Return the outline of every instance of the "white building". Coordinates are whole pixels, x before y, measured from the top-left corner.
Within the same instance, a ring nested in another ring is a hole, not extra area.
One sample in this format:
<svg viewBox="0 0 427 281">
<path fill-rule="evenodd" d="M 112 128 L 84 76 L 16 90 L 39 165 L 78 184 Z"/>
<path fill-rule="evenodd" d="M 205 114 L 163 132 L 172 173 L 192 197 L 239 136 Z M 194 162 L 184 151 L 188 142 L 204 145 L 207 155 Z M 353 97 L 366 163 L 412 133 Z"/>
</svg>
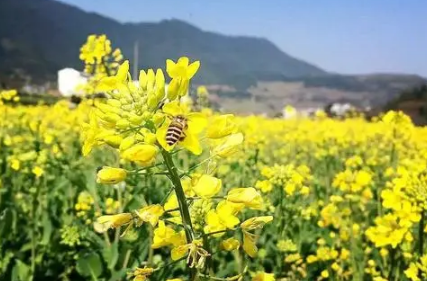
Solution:
<svg viewBox="0 0 427 281">
<path fill-rule="evenodd" d="M 330 112 L 337 116 L 341 116 L 341 117 L 345 115 L 345 114 L 351 110 L 356 109 L 351 104 L 347 103 L 342 104 L 338 103 L 333 103 L 330 109 Z"/>
<path fill-rule="evenodd" d="M 74 95 L 78 96 L 84 94 L 78 87 L 83 85 L 88 82 L 88 75 L 82 72 L 76 70 L 72 68 L 65 68 L 58 71 L 58 90 L 62 96 L 67 97 Z M 133 80 L 134 86 L 139 87 L 139 80 Z M 168 85 L 166 82 L 165 86 L 165 90 L 167 93 Z"/>
<path fill-rule="evenodd" d="M 78 86 L 84 85 L 88 81 L 88 77 L 83 73 L 76 70 L 72 68 L 65 68 L 58 71 L 58 89 L 61 95 L 67 97 L 69 97 L 73 95 L 79 95 L 83 94 L 83 92 L 78 90 Z"/>
</svg>

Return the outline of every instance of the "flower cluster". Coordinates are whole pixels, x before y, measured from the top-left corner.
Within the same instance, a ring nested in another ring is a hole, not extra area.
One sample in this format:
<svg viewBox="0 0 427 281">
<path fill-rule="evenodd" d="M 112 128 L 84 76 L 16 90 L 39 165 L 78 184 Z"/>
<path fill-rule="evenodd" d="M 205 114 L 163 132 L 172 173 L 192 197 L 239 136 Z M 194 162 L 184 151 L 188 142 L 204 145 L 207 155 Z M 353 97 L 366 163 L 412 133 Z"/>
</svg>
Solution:
<svg viewBox="0 0 427 281">
<path fill-rule="evenodd" d="M 188 94 L 190 80 L 196 73 L 200 65 L 198 61 L 190 63 L 188 58 L 182 57 L 176 63 L 171 60 L 166 61 L 166 71 L 171 80 L 167 88 L 165 75 L 161 69 L 141 71 L 136 85 L 130 77 L 128 60 L 121 64 L 116 74 L 99 80 L 98 88 L 107 94 L 107 100 L 95 100 L 88 122 L 83 124 L 83 154 L 88 155 L 95 147 L 107 146 L 115 150 L 120 157 L 120 167 L 102 166 L 97 173 L 97 183 L 115 185 L 124 182 L 136 175 L 154 176 L 159 175 L 166 175 L 172 183 L 172 188 L 162 204 L 148 204 L 139 209 L 124 213 L 108 214 L 113 202 L 107 201 L 107 214 L 98 218 L 94 228 L 100 233 L 112 228 L 126 227 L 123 235 L 148 223 L 148 227 L 154 228 L 151 249 L 169 248 L 172 261 L 177 261 L 185 257 L 190 268 L 204 270 L 213 254 L 209 249 L 211 240 L 221 240 L 224 235 L 228 238 L 217 242 L 226 251 L 236 250 L 242 245 L 243 250 L 251 257 L 256 257 L 258 232 L 265 224 L 272 221 L 273 216 L 255 216 L 242 222 L 238 215 L 248 210 L 264 210 L 264 204 L 261 194 L 253 187 L 241 187 L 224 189 L 222 180 L 214 176 L 216 161 L 230 157 L 239 151 L 239 147 L 243 142 L 243 135 L 239 131 L 233 115 L 213 115 L 195 111 L 184 102 Z M 184 149 L 197 156 L 207 151 L 208 157 L 181 171 L 174 162 L 173 155 Z M 241 241 L 228 235 L 239 232 L 244 235 Z M 145 275 L 138 272 L 134 274 L 136 280 L 145 280 Z M 203 172 L 195 172 L 205 165 L 207 169 Z M 296 184 L 302 183 L 294 176 Z M 300 167 L 302 173 L 307 172 Z"/>
<path fill-rule="evenodd" d="M 17 102 L 20 100 L 20 96 L 19 98 L 18 94 L 17 90 L 13 89 L 11 90 L 0 90 L 0 105 L 5 101 L 10 101 Z"/>
<path fill-rule="evenodd" d="M 119 65 L 123 61 L 123 56 L 120 49 L 113 49 L 111 41 L 107 37 L 106 35 L 89 35 L 86 42 L 82 46 L 80 49 L 80 60 L 85 64 L 84 73 L 88 76 L 88 80 L 86 84 L 77 86 L 86 94 L 89 95 L 99 93 L 98 82 L 103 78 L 115 74 Z"/>
</svg>

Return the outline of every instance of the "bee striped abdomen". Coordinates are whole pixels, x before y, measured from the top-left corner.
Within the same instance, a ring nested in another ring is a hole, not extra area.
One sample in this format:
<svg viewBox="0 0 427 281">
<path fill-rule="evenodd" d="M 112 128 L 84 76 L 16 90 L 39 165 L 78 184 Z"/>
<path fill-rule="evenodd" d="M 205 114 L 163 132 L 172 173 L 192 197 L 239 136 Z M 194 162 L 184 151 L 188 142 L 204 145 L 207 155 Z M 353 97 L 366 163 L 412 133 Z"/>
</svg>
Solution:
<svg viewBox="0 0 427 281">
<path fill-rule="evenodd" d="M 168 128 L 168 129 L 166 133 L 166 143 L 170 146 L 175 145 L 178 141 L 182 141 L 185 137 L 184 130 L 186 127 L 186 120 L 185 118 L 181 116 L 176 116 L 172 121 Z"/>
</svg>

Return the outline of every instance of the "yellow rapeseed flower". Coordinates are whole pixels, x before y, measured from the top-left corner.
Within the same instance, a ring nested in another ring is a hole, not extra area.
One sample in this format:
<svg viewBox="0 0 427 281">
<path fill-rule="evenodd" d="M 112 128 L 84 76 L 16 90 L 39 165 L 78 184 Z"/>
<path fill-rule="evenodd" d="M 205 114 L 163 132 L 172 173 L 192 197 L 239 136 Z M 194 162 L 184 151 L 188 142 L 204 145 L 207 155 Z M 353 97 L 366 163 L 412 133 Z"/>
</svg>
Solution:
<svg viewBox="0 0 427 281">
<path fill-rule="evenodd" d="M 274 281 L 276 280 L 273 273 L 267 273 L 263 271 L 259 271 L 252 277 L 252 281 Z"/>
<path fill-rule="evenodd" d="M 186 95 L 188 91 L 190 79 L 196 74 L 200 66 L 200 61 L 196 61 L 190 64 L 188 57 L 180 57 L 176 63 L 169 59 L 166 62 L 166 70 L 168 74 L 172 79 L 169 85 L 167 94 L 169 99 L 172 100 L 176 99 L 177 97 Z"/>
<path fill-rule="evenodd" d="M 197 179 L 192 181 L 192 189 L 195 193 L 198 196 L 202 198 L 210 198 L 214 196 L 220 192 L 221 190 L 222 185 L 222 181 L 219 179 L 215 177 L 208 175 L 202 175 L 199 177 L 197 177 Z"/>
<path fill-rule="evenodd" d="M 186 120 L 187 126 L 183 130 L 184 138 L 178 142 L 179 144 L 193 153 L 197 155 L 201 154 L 202 148 L 200 143 L 199 138 L 200 133 L 204 130 L 207 124 L 206 118 L 200 113 L 186 113 L 183 108 L 178 101 L 174 101 L 167 104 L 163 107 L 163 112 L 169 116 L 173 118 L 177 116 L 183 116 Z M 171 118 L 167 118 L 163 123 L 161 127 L 156 131 L 157 140 L 160 144 L 166 151 L 170 151 L 174 148 L 176 144 L 171 146 L 167 144 L 166 140 L 166 136 L 169 128 L 172 122 Z"/>
<path fill-rule="evenodd" d="M 229 238 L 221 242 L 221 248 L 227 251 L 230 251 L 238 249 L 240 247 L 240 243 L 237 239 L 233 238 Z"/>
<path fill-rule="evenodd" d="M 215 139 L 219 139 L 230 135 L 237 132 L 237 127 L 233 119 L 235 115 L 229 114 L 224 114 L 226 115 L 221 115 L 214 117 L 207 128 L 207 130 L 206 134 L 208 138 Z"/>
<path fill-rule="evenodd" d="M 217 156 L 224 158 L 232 156 L 238 152 L 243 142 L 244 138 L 242 133 L 235 133 L 237 134 L 232 134 L 227 137 L 223 140 L 217 145 L 213 148 L 211 154 Z"/>
<path fill-rule="evenodd" d="M 97 219 L 97 223 L 103 225 L 105 230 L 109 229 L 110 228 L 117 228 L 122 226 L 131 223 L 133 217 L 131 213 L 122 213 L 120 214 L 112 215 L 108 215 L 102 216 Z"/>
<path fill-rule="evenodd" d="M 227 197 L 227 201 L 229 201 L 235 203 L 239 203 L 243 204 L 247 207 L 258 210 L 262 209 L 264 207 L 264 203 L 261 195 L 253 188 L 233 188 L 228 192 Z"/>
<path fill-rule="evenodd" d="M 181 233 L 176 232 L 172 227 L 166 225 L 164 221 L 160 220 L 157 227 L 154 231 L 154 235 L 153 242 L 151 246 L 154 250 L 155 249 L 167 246 L 177 246 L 181 245 L 185 243 L 185 237 L 182 236 Z"/>
<path fill-rule="evenodd" d="M 116 184 L 125 180 L 127 176 L 127 171 L 124 169 L 120 168 L 116 168 L 105 166 L 97 173 L 97 181 L 98 183 L 107 184 Z"/>
<path fill-rule="evenodd" d="M 40 177 L 44 174 L 44 170 L 41 167 L 37 166 L 36 166 L 32 169 L 32 173 L 38 178 Z"/>
<path fill-rule="evenodd" d="M 138 216 L 142 221 L 147 222 L 148 222 L 154 227 L 156 226 L 158 222 L 160 217 L 164 214 L 164 210 L 162 206 L 157 204 L 156 205 L 152 205 L 146 206 L 140 209 L 140 210 L 136 212 Z"/>
</svg>

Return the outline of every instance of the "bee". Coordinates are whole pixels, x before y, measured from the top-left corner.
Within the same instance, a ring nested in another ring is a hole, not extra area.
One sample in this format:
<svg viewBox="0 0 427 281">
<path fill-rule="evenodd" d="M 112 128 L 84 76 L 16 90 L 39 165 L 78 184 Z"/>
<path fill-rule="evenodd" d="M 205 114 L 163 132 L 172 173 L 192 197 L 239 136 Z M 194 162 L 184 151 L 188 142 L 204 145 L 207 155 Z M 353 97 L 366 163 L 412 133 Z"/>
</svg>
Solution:
<svg viewBox="0 0 427 281">
<path fill-rule="evenodd" d="M 180 141 L 184 140 L 185 136 L 184 130 L 188 128 L 188 126 L 187 119 L 182 115 L 178 115 L 173 117 L 171 122 L 167 130 L 166 135 L 166 143 L 170 146 L 174 145 L 175 144 L 179 141 Z"/>
</svg>

